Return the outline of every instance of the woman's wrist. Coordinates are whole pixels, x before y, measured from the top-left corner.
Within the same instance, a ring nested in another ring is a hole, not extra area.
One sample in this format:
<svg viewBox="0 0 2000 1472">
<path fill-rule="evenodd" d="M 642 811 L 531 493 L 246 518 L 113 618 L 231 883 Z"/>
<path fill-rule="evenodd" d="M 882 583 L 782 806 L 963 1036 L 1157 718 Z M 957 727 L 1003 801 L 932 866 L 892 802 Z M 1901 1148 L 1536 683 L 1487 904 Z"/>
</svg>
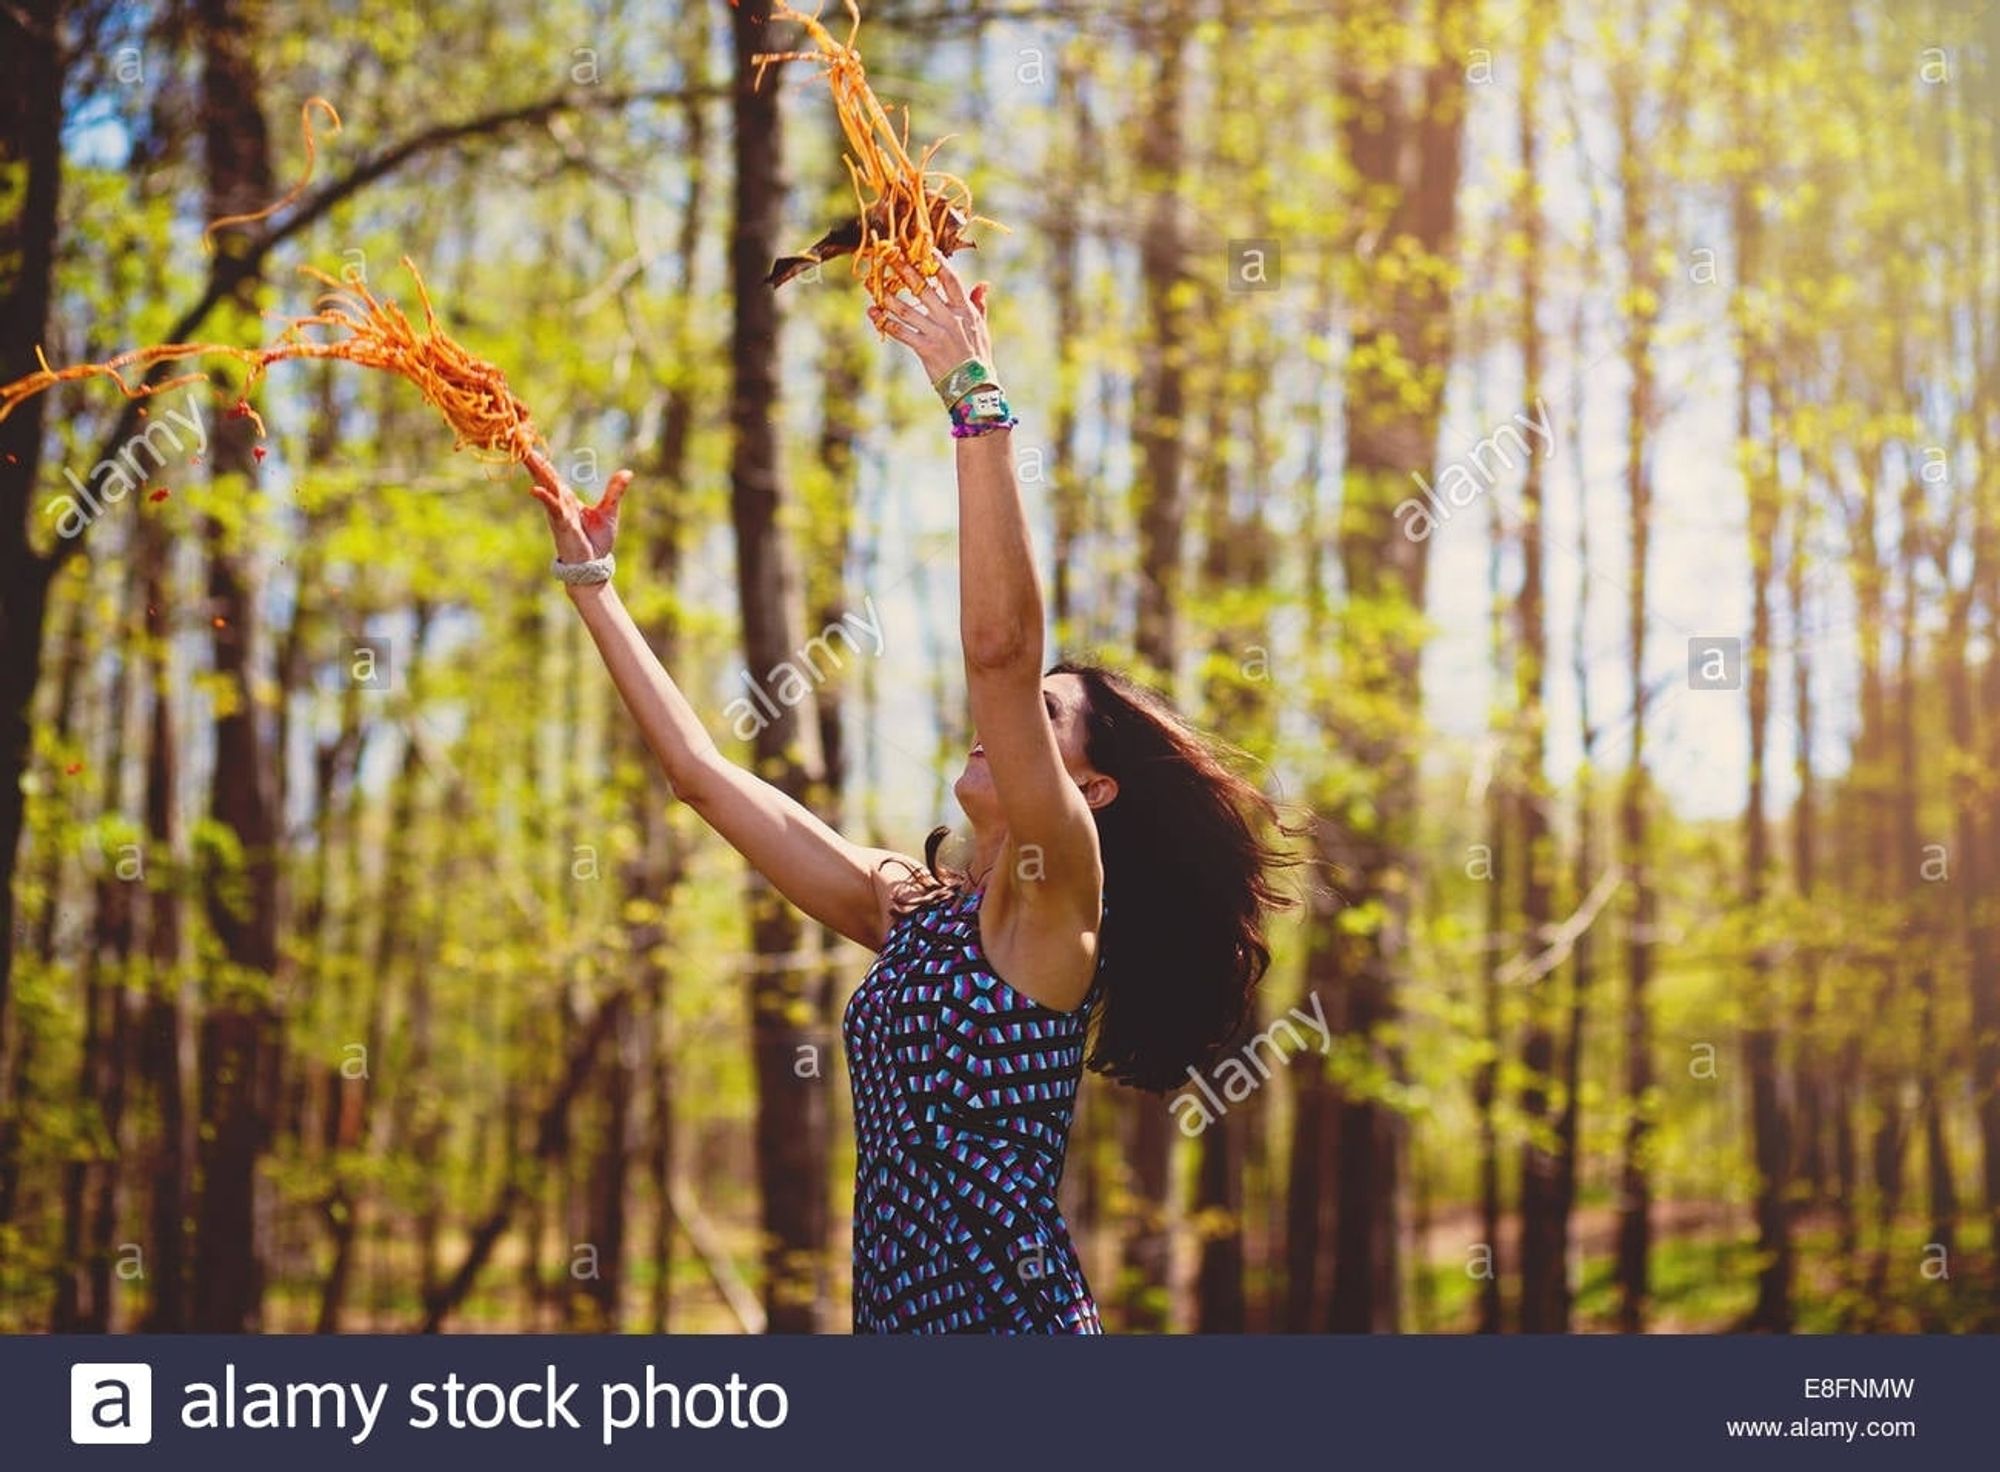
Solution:
<svg viewBox="0 0 2000 1472">
<path fill-rule="evenodd" d="M 969 392 L 985 384 L 996 384 L 1001 381 L 992 353 L 988 352 L 963 358 L 938 366 L 926 365 L 932 384 L 948 408 Z"/>
<path fill-rule="evenodd" d="M 1005 395 L 1005 390 L 988 354 L 961 359 L 933 377 L 933 385 L 946 409 L 954 439 L 975 438 L 999 430 L 1013 427 L 1017 422 Z M 927 370 L 936 365 L 926 364 Z"/>
</svg>

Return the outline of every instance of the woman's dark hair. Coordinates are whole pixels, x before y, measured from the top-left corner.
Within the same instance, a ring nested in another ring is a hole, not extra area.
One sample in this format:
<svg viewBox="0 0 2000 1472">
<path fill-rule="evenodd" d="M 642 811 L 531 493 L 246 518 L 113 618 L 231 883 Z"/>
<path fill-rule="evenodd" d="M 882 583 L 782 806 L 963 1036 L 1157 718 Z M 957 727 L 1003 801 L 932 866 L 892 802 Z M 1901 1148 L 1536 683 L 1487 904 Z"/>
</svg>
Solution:
<svg viewBox="0 0 2000 1472">
<path fill-rule="evenodd" d="M 1301 830 L 1282 821 L 1277 803 L 1232 767 L 1242 754 L 1193 728 L 1162 695 L 1111 669 L 1080 660 L 1062 660 L 1047 673 L 1075 675 L 1085 689 L 1085 753 L 1091 765 L 1119 783 L 1115 798 L 1094 811 L 1105 877 L 1102 991 L 1094 1019 L 1089 1068 L 1123 1083 L 1159 1093 L 1178 1088 L 1236 1035 L 1248 1017 L 1271 955 L 1263 927 L 1268 913 L 1297 903 L 1272 882 L 1277 870 L 1300 862 L 1277 842 Z M 948 829 L 938 828 L 924 845 L 929 893 L 963 889 L 970 877 L 939 866 L 938 851 Z"/>
</svg>

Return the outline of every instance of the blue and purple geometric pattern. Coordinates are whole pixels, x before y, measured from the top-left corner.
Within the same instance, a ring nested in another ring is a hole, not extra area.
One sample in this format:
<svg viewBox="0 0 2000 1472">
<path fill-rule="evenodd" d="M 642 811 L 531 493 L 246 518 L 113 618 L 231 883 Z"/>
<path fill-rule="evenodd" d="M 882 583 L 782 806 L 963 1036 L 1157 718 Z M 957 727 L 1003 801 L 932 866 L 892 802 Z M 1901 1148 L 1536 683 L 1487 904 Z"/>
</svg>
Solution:
<svg viewBox="0 0 2000 1472">
<path fill-rule="evenodd" d="M 1031 1000 L 994 974 L 979 942 L 978 909 L 983 889 L 936 900 L 899 916 L 873 966 L 845 1009 L 842 1029 L 851 1079 L 857 1135 L 852 1302 L 855 1333 L 1103 1333 L 1098 1312 L 1057 1203 L 1091 1010 L 1097 1005 L 1103 968 L 1075 1012 L 1059 1012 Z"/>
</svg>

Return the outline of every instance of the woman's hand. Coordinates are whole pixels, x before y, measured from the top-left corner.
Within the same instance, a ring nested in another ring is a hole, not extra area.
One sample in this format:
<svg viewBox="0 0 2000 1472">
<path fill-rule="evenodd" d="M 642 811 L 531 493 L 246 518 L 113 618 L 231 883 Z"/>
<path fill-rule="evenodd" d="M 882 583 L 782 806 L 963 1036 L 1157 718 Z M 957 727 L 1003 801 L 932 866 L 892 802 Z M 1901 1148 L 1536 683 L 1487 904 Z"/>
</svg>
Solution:
<svg viewBox="0 0 2000 1472">
<path fill-rule="evenodd" d="M 869 307 L 869 321 L 907 345 L 916 353 L 932 383 L 968 359 L 977 359 L 993 368 L 992 347 L 986 312 L 987 282 L 978 282 L 968 294 L 950 266 L 940 258 L 936 274 L 928 282 L 911 266 L 902 269 L 907 294 L 899 295 L 884 307 Z"/>
<path fill-rule="evenodd" d="M 586 506 L 560 478 L 546 457 L 533 453 L 525 463 L 534 481 L 530 491 L 544 504 L 559 559 L 567 563 L 589 561 L 610 553 L 614 544 L 621 500 L 634 474 L 629 470 L 620 470 L 611 479 L 598 503 Z"/>
</svg>

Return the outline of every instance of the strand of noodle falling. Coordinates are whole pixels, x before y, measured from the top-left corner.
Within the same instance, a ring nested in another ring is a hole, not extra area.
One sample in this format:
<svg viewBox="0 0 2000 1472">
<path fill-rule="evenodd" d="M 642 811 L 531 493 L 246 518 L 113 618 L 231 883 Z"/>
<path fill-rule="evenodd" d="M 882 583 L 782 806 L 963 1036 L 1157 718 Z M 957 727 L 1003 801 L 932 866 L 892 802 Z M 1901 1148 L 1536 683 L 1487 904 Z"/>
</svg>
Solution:
<svg viewBox="0 0 2000 1472">
<path fill-rule="evenodd" d="M 315 109 L 323 110 L 331 121 L 331 131 L 337 133 L 342 129 L 341 119 L 332 104 L 324 98 L 312 97 L 301 107 L 301 118 L 305 163 L 300 179 L 286 195 L 257 211 L 220 217 L 210 222 L 202 234 L 204 250 L 213 250 L 215 233 L 226 227 L 260 221 L 296 202 L 302 195 L 312 176 L 316 158 L 316 140 L 312 125 L 312 114 Z"/>
</svg>

